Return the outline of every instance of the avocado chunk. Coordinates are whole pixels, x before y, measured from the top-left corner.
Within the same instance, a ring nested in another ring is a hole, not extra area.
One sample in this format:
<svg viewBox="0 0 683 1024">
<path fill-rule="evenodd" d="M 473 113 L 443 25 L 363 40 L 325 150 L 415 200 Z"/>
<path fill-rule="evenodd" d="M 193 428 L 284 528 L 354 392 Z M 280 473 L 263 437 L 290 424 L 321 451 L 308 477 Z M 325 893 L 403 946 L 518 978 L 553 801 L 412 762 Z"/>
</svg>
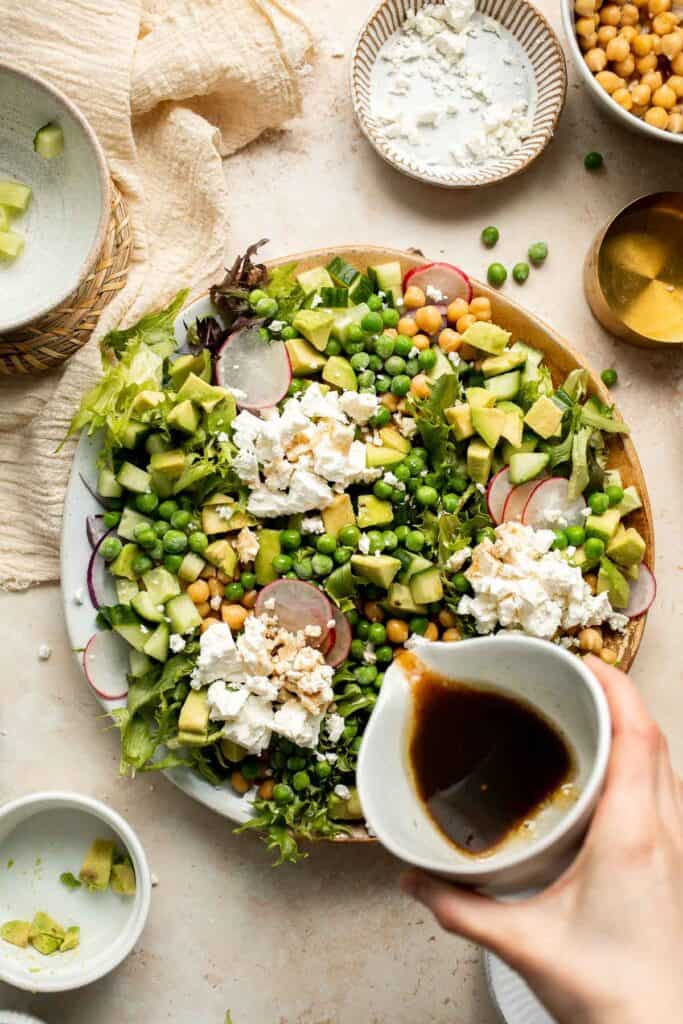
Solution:
<svg viewBox="0 0 683 1024">
<path fill-rule="evenodd" d="M 294 338 L 286 341 L 285 346 L 287 350 L 294 377 L 305 377 L 314 374 L 325 365 L 326 359 L 310 343 L 302 338 Z"/>
<path fill-rule="evenodd" d="M 59 950 L 64 939 L 43 933 L 37 933 L 31 936 L 29 941 L 34 948 L 43 955 L 50 956 Z"/>
<path fill-rule="evenodd" d="M 143 390 L 136 395 L 131 406 L 131 413 L 134 417 L 149 411 L 155 408 L 164 401 L 165 397 L 163 391 Z"/>
<path fill-rule="evenodd" d="M 501 436 L 505 420 L 505 414 L 496 408 L 474 408 L 471 414 L 473 427 L 479 435 L 491 449 L 495 448 Z"/>
<path fill-rule="evenodd" d="M 109 564 L 109 569 L 112 574 L 116 576 L 124 577 L 130 580 L 135 580 L 136 576 L 132 567 L 137 555 L 141 553 L 140 549 L 136 544 L 130 543 L 124 545 L 116 559 Z"/>
<path fill-rule="evenodd" d="M 206 548 L 203 554 L 206 560 L 211 564 L 219 568 L 231 579 L 234 575 L 237 564 L 237 555 L 235 550 L 228 540 L 224 538 L 213 542 Z"/>
<path fill-rule="evenodd" d="M 131 896 L 135 894 L 136 890 L 136 880 L 134 870 L 130 860 L 127 857 L 125 860 L 113 864 L 111 874 L 111 887 L 112 891 L 120 895 L 127 896 Z"/>
<path fill-rule="evenodd" d="M 220 746 L 221 752 L 226 760 L 236 763 L 244 759 L 247 755 L 247 749 L 235 742 L 227 738 L 220 739 Z"/>
<path fill-rule="evenodd" d="M 168 425 L 188 434 L 192 434 L 196 431 L 199 424 L 199 413 L 197 407 L 188 399 L 175 405 L 168 414 L 167 419 Z"/>
<path fill-rule="evenodd" d="M 355 583 L 352 571 L 351 563 L 347 562 L 333 570 L 327 578 L 324 587 L 325 590 L 333 599 L 340 600 L 345 597 L 350 596 L 355 592 Z"/>
<path fill-rule="evenodd" d="M 607 546 L 616 533 L 619 526 L 620 520 L 619 514 L 617 508 L 609 508 L 606 512 L 601 515 L 591 515 L 586 518 L 586 536 L 601 539 Z"/>
<path fill-rule="evenodd" d="M 173 495 L 174 491 L 174 482 L 162 473 L 158 471 L 150 472 L 151 483 L 151 487 L 158 497 L 163 500 Z"/>
<path fill-rule="evenodd" d="M 399 614 L 403 613 L 413 615 L 423 614 L 427 610 L 427 606 L 416 602 L 414 600 L 409 586 L 401 583 L 393 582 L 390 586 L 385 604 L 386 608 L 391 612 Z"/>
<path fill-rule="evenodd" d="M 145 591 L 139 591 L 132 599 L 130 603 L 134 610 L 145 620 L 158 623 L 163 622 L 164 618 L 163 611 L 159 611 L 159 607 L 153 601 L 149 593 Z"/>
<path fill-rule="evenodd" d="M 511 348 L 498 356 L 490 356 L 483 360 L 481 370 L 485 378 L 507 373 L 523 365 L 526 361 L 526 353 L 520 349 Z"/>
<path fill-rule="evenodd" d="M 541 396 L 534 403 L 524 417 L 526 423 L 536 434 L 545 439 L 558 434 L 561 427 L 563 412 L 548 396 Z"/>
<path fill-rule="evenodd" d="M 280 531 L 272 529 L 261 529 L 258 534 L 259 540 L 259 550 L 256 556 L 254 567 L 257 582 L 260 586 L 264 586 L 278 578 L 277 572 L 273 569 L 272 562 L 277 555 L 281 554 Z"/>
<path fill-rule="evenodd" d="M 178 574 L 179 579 L 187 583 L 194 582 L 205 568 L 205 560 L 193 552 L 188 552 L 184 557 L 179 569 Z"/>
<path fill-rule="evenodd" d="M 154 632 L 144 645 L 143 652 L 148 656 L 153 658 L 158 661 L 163 662 L 167 660 L 169 648 L 169 628 L 166 622 L 164 621 L 159 623 Z"/>
<path fill-rule="evenodd" d="M 332 356 L 328 358 L 322 371 L 322 376 L 323 380 L 332 385 L 346 391 L 357 391 L 358 386 L 356 374 L 348 360 L 341 356 Z"/>
<path fill-rule="evenodd" d="M 426 373 L 430 381 L 434 382 L 441 377 L 445 375 L 454 373 L 454 369 L 453 365 L 445 354 L 439 347 L 433 349 L 436 356 L 436 360 L 433 367 Z"/>
<path fill-rule="evenodd" d="M 359 576 L 368 581 L 387 590 L 401 567 L 401 562 L 397 559 L 387 555 L 367 555 L 357 554 L 352 556 L 351 561 L 352 570 Z"/>
<path fill-rule="evenodd" d="M 465 390 L 465 394 L 467 402 L 471 409 L 489 407 L 494 407 L 496 400 L 496 396 L 487 389 L 482 387 L 470 387 Z"/>
<path fill-rule="evenodd" d="M 116 478 L 118 483 L 126 489 L 135 493 L 146 493 L 150 491 L 150 474 L 129 462 L 124 462 L 118 472 Z"/>
<path fill-rule="evenodd" d="M 149 597 L 154 605 L 164 604 L 173 597 L 180 593 L 180 585 L 177 578 L 164 567 L 160 566 L 150 570 L 143 574 L 142 579 Z"/>
<path fill-rule="evenodd" d="M 325 532 L 336 537 L 342 528 L 349 525 L 355 525 L 356 521 L 351 500 L 348 494 L 337 494 L 329 505 L 322 509 L 321 513 Z"/>
<path fill-rule="evenodd" d="M 255 521 L 253 516 L 239 508 L 234 498 L 221 493 L 217 493 L 204 502 L 202 509 L 202 531 L 208 534 L 222 533 L 241 529 L 246 526 L 254 525 Z"/>
<path fill-rule="evenodd" d="M 469 442 L 467 453 L 467 470 L 470 477 L 475 483 L 486 484 L 490 474 L 492 463 L 492 449 L 488 447 L 485 443 L 475 438 Z"/>
<path fill-rule="evenodd" d="M 66 952 L 74 949 L 78 947 L 80 943 L 80 926 L 70 926 L 67 930 L 59 948 L 60 952 Z"/>
<path fill-rule="evenodd" d="M 366 444 L 366 463 L 368 468 L 387 467 L 401 462 L 405 458 L 404 453 L 395 448 L 385 445 L 379 446 L 371 444 Z"/>
<path fill-rule="evenodd" d="M 174 390 L 179 391 L 191 372 L 209 384 L 211 377 L 211 359 L 209 350 L 205 348 L 196 355 L 187 354 L 180 356 L 170 364 L 169 373 L 171 384 Z"/>
<path fill-rule="evenodd" d="M 477 321 L 468 328 L 462 335 L 462 342 L 485 352 L 497 356 L 502 354 L 511 337 L 510 332 L 491 322 Z"/>
<path fill-rule="evenodd" d="M 645 541 L 638 531 L 632 527 L 626 529 L 621 525 L 607 546 L 607 554 L 609 558 L 621 565 L 627 566 L 638 565 L 643 559 L 646 547 Z"/>
<path fill-rule="evenodd" d="M 343 343 L 347 340 L 347 334 L 349 327 L 353 324 L 359 324 L 365 315 L 370 311 L 368 306 L 365 302 L 361 302 L 349 309 L 344 309 L 335 314 L 331 314 L 333 317 L 333 323 L 331 331 L 332 337 Z"/>
<path fill-rule="evenodd" d="M 457 441 L 462 441 L 471 437 L 474 433 L 474 429 L 472 417 L 472 411 L 467 402 L 444 409 L 444 414 L 446 419 L 450 425 Z"/>
<path fill-rule="evenodd" d="M 380 429 L 379 434 L 384 444 L 401 452 L 406 456 L 411 450 L 411 442 L 401 434 L 396 427 L 388 426 Z"/>
<path fill-rule="evenodd" d="M 328 798 L 328 816 L 334 820 L 358 820 L 363 817 L 363 813 L 357 789 L 351 786 L 348 798 L 344 798 L 332 793 Z"/>
<path fill-rule="evenodd" d="M 521 372 L 518 370 L 514 370 L 507 373 L 488 378 L 484 383 L 484 388 L 492 394 L 497 401 L 514 399 L 518 395 L 521 384 Z"/>
<path fill-rule="evenodd" d="M 226 389 L 211 384 L 191 371 L 177 393 L 176 400 L 177 404 L 187 400 L 195 402 L 206 412 L 210 412 L 222 401 L 228 397 L 232 397 Z"/>
<path fill-rule="evenodd" d="M 516 342 L 512 349 L 523 352 L 525 356 L 525 362 L 522 371 L 522 384 L 528 383 L 535 380 L 539 379 L 540 375 L 539 368 L 543 360 L 543 353 L 538 350 L 526 345 L 521 342 Z"/>
<path fill-rule="evenodd" d="M 631 512 L 642 508 L 642 502 L 638 491 L 635 486 L 631 485 L 624 489 L 624 496 L 622 500 L 616 507 L 622 519 Z"/>
<path fill-rule="evenodd" d="M 153 473 L 157 473 L 169 480 L 175 480 L 180 477 L 185 467 L 185 455 L 180 449 L 174 449 L 164 452 L 160 452 L 152 455 L 150 459 L 149 468 Z"/>
<path fill-rule="evenodd" d="M 321 266 L 317 266 L 305 271 L 300 272 L 296 276 L 298 282 L 305 293 L 308 294 L 318 291 L 323 287 L 333 287 L 333 281 L 327 269 Z"/>
<path fill-rule="evenodd" d="M 79 872 L 79 879 L 92 890 L 105 890 L 109 884 L 115 845 L 112 840 L 96 839 L 90 846 Z"/>
<path fill-rule="evenodd" d="M 184 592 L 169 600 L 166 606 L 166 611 L 170 621 L 170 627 L 174 633 L 184 634 L 201 625 L 201 617 L 190 597 Z"/>
<path fill-rule="evenodd" d="M 607 590 L 611 606 L 616 609 L 622 609 L 627 607 L 630 595 L 630 588 L 628 583 L 617 567 L 607 558 L 602 557 L 600 564 L 600 568 L 598 573 L 597 592 L 601 593 Z"/>
<path fill-rule="evenodd" d="M 292 325 L 296 330 L 320 352 L 324 351 L 328 342 L 334 321 L 334 314 L 314 309 L 300 309 L 294 318 Z"/>
<path fill-rule="evenodd" d="M 527 452 L 520 452 L 512 455 L 509 462 L 509 479 L 512 484 L 521 484 L 533 479 L 541 474 L 546 468 L 549 462 L 549 457 L 547 453 Z"/>
<path fill-rule="evenodd" d="M 14 920 L 4 923 L 0 928 L 0 936 L 9 943 L 21 948 L 27 948 L 29 940 L 30 923 L 25 921 Z"/>
<path fill-rule="evenodd" d="M 512 447 L 518 447 L 522 444 L 523 434 L 524 415 L 522 409 L 513 402 L 508 400 L 498 401 L 496 408 L 503 412 L 505 417 L 504 423 L 501 435 Z M 533 443 L 535 445 L 535 439 Z"/>
<path fill-rule="evenodd" d="M 358 506 L 357 523 L 360 528 L 364 529 L 375 526 L 386 525 L 393 521 L 393 507 L 390 502 L 379 499 L 373 495 L 360 495 L 358 499 Z"/>
<path fill-rule="evenodd" d="M 180 731 L 190 733 L 194 735 L 204 735 L 208 732 L 209 716 L 209 709 L 207 690 L 191 690 L 186 698 L 179 715 L 178 726 Z"/>
<path fill-rule="evenodd" d="M 412 597 L 417 604 L 429 604 L 440 601 L 443 596 L 443 586 L 439 572 L 436 567 L 431 567 L 415 574 L 410 580 L 410 589 Z"/>
<path fill-rule="evenodd" d="M 138 512 L 129 506 L 125 506 L 122 512 L 121 517 L 117 531 L 118 535 L 125 540 L 135 542 L 135 531 L 138 526 L 152 526 L 152 520 Z"/>
</svg>

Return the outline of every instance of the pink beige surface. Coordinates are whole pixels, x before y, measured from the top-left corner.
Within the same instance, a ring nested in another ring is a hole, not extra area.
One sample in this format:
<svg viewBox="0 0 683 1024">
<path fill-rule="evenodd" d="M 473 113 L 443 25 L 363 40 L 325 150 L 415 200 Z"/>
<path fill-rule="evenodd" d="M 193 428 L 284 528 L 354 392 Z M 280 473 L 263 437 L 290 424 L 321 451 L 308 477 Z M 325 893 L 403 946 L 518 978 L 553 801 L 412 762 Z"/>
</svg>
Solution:
<svg viewBox="0 0 683 1024">
<path fill-rule="evenodd" d="M 228 823 L 194 804 L 163 779 L 117 780 L 117 739 L 101 718 L 67 643 L 56 585 L 22 594 L 0 594 L 2 701 L 0 708 L 0 800 L 41 788 L 73 788 L 108 801 L 137 828 L 158 879 L 148 926 L 136 951 L 114 975 L 76 994 L 38 998 L 0 986 L 0 1007 L 34 1012 L 51 1024 L 195 1024 L 222 1024 L 228 1007 L 236 1024 L 411 1024 L 496 1024 L 497 1016 L 488 1002 L 478 950 L 440 932 L 427 915 L 398 892 L 399 866 L 378 847 L 319 846 L 299 868 L 271 870 L 269 855 L 253 837 L 233 837 Z M 680 149 L 642 141 L 603 119 L 571 72 L 568 102 L 553 145 L 527 173 L 501 186 L 471 194 L 444 193 L 402 177 L 380 161 L 361 138 L 351 116 L 345 61 L 325 56 L 310 89 L 304 118 L 278 139 L 253 145 L 226 164 L 226 184 L 232 199 L 229 253 L 264 235 L 271 237 L 268 255 L 365 241 L 400 248 L 418 246 L 435 258 L 451 259 L 482 279 L 491 256 L 477 240 L 482 226 L 496 223 L 502 235 L 494 256 L 511 266 L 534 240 L 547 240 L 551 255 L 522 289 L 510 282 L 504 291 L 548 322 L 598 369 L 615 365 L 622 381 L 614 393 L 633 435 L 647 481 L 654 514 L 659 591 L 633 672 L 650 707 L 668 735 L 678 771 L 683 772 L 681 472 L 683 468 L 683 353 L 634 350 L 610 338 L 593 320 L 582 295 L 581 266 L 593 235 L 614 210 L 644 191 L 680 187 Z M 367 0 L 347 0 L 340 18 L 340 0 L 303 0 L 302 7 L 350 50 L 354 31 L 368 13 Z M 607 168 L 593 176 L 583 170 L 582 157 L 591 148 L 603 151 Z M 538 5 L 560 33 L 558 4 L 539 0 Z M 53 647 L 50 661 L 37 660 L 41 642 Z"/>
</svg>

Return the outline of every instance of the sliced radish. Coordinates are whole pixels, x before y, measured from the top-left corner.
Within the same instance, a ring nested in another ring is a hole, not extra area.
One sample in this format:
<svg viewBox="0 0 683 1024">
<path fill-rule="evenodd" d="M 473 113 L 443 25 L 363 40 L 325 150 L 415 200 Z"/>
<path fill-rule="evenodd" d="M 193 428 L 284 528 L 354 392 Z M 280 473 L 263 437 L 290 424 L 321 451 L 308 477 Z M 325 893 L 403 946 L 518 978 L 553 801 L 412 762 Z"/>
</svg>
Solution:
<svg viewBox="0 0 683 1024">
<path fill-rule="evenodd" d="M 405 275 L 403 283 L 404 289 L 411 285 L 421 288 L 425 292 L 430 287 L 440 292 L 443 298 L 439 301 L 447 305 L 457 298 L 462 298 L 469 302 L 472 298 L 473 292 L 468 276 L 460 269 L 450 264 L 443 262 L 434 262 L 409 270 Z"/>
<path fill-rule="evenodd" d="M 320 626 L 320 637 L 311 638 L 311 645 L 324 651 L 327 647 L 330 630 L 327 623 L 332 619 L 331 605 L 322 591 L 312 584 L 297 580 L 281 579 L 266 586 L 260 591 L 255 606 L 256 615 L 271 614 L 275 616 L 282 627 L 292 632 L 304 630 L 306 626 Z"/>
<path fill-rule="evenodd" d="M 99 554 L 99 550 L 104 539 L 113 533 L 113 530 L 107 530 L 100 538 L 93 550 L 88 564 L 86 580 L 89 596 L 95 609 L 99 609 L 102 604 L 116 604 L 115 587 L 112 577 L 108 570 L 103 558 Z"/>
<path fill-rule="evenodd" d="M 643 563 L 639 566 L 638 580 L 630 581 L 630 594 L 629 603 L 622 613 L 631 618 L 638 618 L 645 614 L 654 602 L 657 591 L 656 579 L 648 566 Z"/>
<path fill-rule="evenodd" d="M 537 528 L 562 528 L 583 525 L 585 519 L 581 514 L 586 505 L 582 496 L 570 499 L 568 481 L 561 477 L 551 477 L 538 482 L 528 498 L 522 514 L 522 523 Z M 556 512 L 561 513 L 564 522 L 559 522 L 552 516 L 548 520 L 547 515 Z"/>
<path fill-rule="evenodd" d="M 539 480 L 533 480 L 526 483 L 514 486 L 507 496 L 504 503 L 501 522 L 505 522 L 513 520 L 520 521 L 527 501 L 533 491 L 539 484 Z"/>
<path fill-rule="evenodd" d="M 506 500 L 514 485 L 511 484 L 509 478 L 509 469 L 507 466 L 496 473 L 489 483 L 486 495 L 487 506 L 489 514 L 493 521 L 497 524 L 503 522 L 503 513 Z"/>
<path fill-rule="evenodd" d="M 326 661 L 331 665 L 336 667 L 344 661 L 348 656 L 351 645 L 352 637 L 351 627 L 346 617 L 337 607 L 333 605 L 333 616 L 335 620 L 335 638 L 333 646 L 326 654 Z"/>
<path fill-rule="evenodd" d="M 93 635 L 88 642 L 83 653 L 83 665 L 87 680 L 96 694 L 104 700 L 113 701 L 125 698 L 128 691 L 126 679 L 129 669 L 128 646 L 121 636 L 111 631 L 102 631 Z"/>
<path fill-rule="evenodd" d="M 90 483 L 83 473 L 79 473 L 79 478 L 86 489 L 100 506 L 106 509 L 110 509 L 113 505 L 113 499 L 108 499 L 101 496 L 98 492 L 96 486 Z"/>
<path fill-rule="evenodd" d="M 103 517 L 100 513 L 96 515 L 88 515 L 86 518 L 86 531 L 89 542 L 92 548 L 96 548 L 101 540 L 108 531 L 108 529 L 103 522 Z"/>
<path fill-rule="evenodd" d="M 216 381 L 221 386 L 234 389 L 238 406 L 249 409 L 257 409 L 275 406 L 286 394 L 292 378 L 290 360 L 284 343 L 280 341 L 265 342 L 256 327 L 247 327 L 232 333 L 218 352 L 214 369 Z"/>
</svg>

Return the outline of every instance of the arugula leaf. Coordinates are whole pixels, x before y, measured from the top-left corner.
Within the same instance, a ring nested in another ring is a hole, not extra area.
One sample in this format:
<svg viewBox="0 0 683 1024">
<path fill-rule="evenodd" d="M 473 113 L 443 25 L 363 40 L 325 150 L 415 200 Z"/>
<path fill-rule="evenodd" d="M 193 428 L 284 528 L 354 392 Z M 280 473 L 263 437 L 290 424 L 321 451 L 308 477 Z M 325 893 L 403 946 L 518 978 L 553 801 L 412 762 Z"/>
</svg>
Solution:
<svg viewBox="0 0 683 1024">
<path fill-rule="evenodd" d="M 270 272 L 267 284 L 264 289 L 269 296 L 277 300 L 278 304 L 278 319 L 291 320 L 295 312 L 300 309 L 305 297 L 305 293 L 294 275 L 297 267 L 296 261 L 275 268 Z"/>
<path fill-rule="evenodd" d="M 439 469 L 448 456 L 449 444 L 449 427 L 443 415 L 445 409 L 453 405 L 461 396 L 461 387 L 458 374 L 454 372 L 440 376 L 433 386 L 429 397 L 415 404 L 415 421 L 423 441 L 424 446 L 430 454 L 435 469 Z"/>
<path fill-rule="evenodd" d="M 590 398 L 581 409 L 581 420 L 582 424 L 610 433 L 630 435 L 630 430 L 627 424 L 614 419 L 613 409 L 608 407 L 608 411 L 599 411 L 598 404 Z"/>
</svg>

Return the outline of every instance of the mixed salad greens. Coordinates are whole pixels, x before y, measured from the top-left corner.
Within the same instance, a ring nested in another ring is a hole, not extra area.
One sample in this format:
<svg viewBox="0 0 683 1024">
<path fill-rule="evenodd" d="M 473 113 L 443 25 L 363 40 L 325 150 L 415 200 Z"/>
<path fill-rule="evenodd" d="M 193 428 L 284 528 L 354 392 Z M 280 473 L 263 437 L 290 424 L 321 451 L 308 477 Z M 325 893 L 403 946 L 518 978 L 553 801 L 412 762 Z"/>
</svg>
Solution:
<svg viewBox="0 0 683 1024">
<path fill-rule="evenodd" d="M 111 332 L 102 342 L 104 377 L 84 399 L 70 430 L 102 434 L 96 491 L 106 510 L 89 531 L 94 548 L 88 581 L 100 628 L 84 658 L 87 674 L 101 697 L 119 697 L 126 683 L 98 677 L 106 660 L 89 656 L 116 633 L 130 644 L 127 703 L 111 711 L 121 734 L 121 773 L 190 766 L 214 786 L 230 785 L 253 802 L 253 815 L 244 828 L 258 830 L 283 861 L 299 859 L 298 839 L 336 836 L 363 818 L 354 783 L 357 754 L 386 669 L 413 633 L 452 642 L 477 634 L 477 622 L 461 608 L 471 589 L 467 566 L 478 546 L 495 544 L 497 524 L 511 520 L 555 528 L 553 548 L 584 573 L 593 591 L 607 591 L 613 608 L 639 615 L 650 605 L 651 576 L 642 563 L 646 542 L 624 518 L 642 506 L 637 490 L 608 468 L 609 438 L 628 429 L 600 399 L 587 396 L 587 372 L 578 369 L 555 383 L 541 353 L 496 324 L 488 297 L 474 295 L 467 275 L 447 264 L 427 264 L 404 275 L 395 261 L 359 270 L 339 255 L 326 265 L 303 270 L 290 263 L 269 270 L 255 261 L 254 245 L 210 292 L 215 313 L 186 324 L 187 338 L 179 350 L 173 330 L 187 295 L 125 330 Z M 313 741 L 300 744 L 273 730 L 266 747 L 252 753 L 229 736 L 197 675 L 203 636 L 227 626 L 238 637 L 250 617 L 271 613 L 275 607 L 333 669 L 333 699 L 320 709 Z M 309 407 L 309 429 L 347 432 L 327 479 L 310 449 L 297 468 L 293 449 L 268 468 L 254 438 L 264 421 L 271 430 Z M 334 716 L 339 729 L 317 728 L 325 714 Z M 325 426 L 325 402 L 338 427 Z M 286 467 L 287 483 L 274 480 Z"/>
</svg>

